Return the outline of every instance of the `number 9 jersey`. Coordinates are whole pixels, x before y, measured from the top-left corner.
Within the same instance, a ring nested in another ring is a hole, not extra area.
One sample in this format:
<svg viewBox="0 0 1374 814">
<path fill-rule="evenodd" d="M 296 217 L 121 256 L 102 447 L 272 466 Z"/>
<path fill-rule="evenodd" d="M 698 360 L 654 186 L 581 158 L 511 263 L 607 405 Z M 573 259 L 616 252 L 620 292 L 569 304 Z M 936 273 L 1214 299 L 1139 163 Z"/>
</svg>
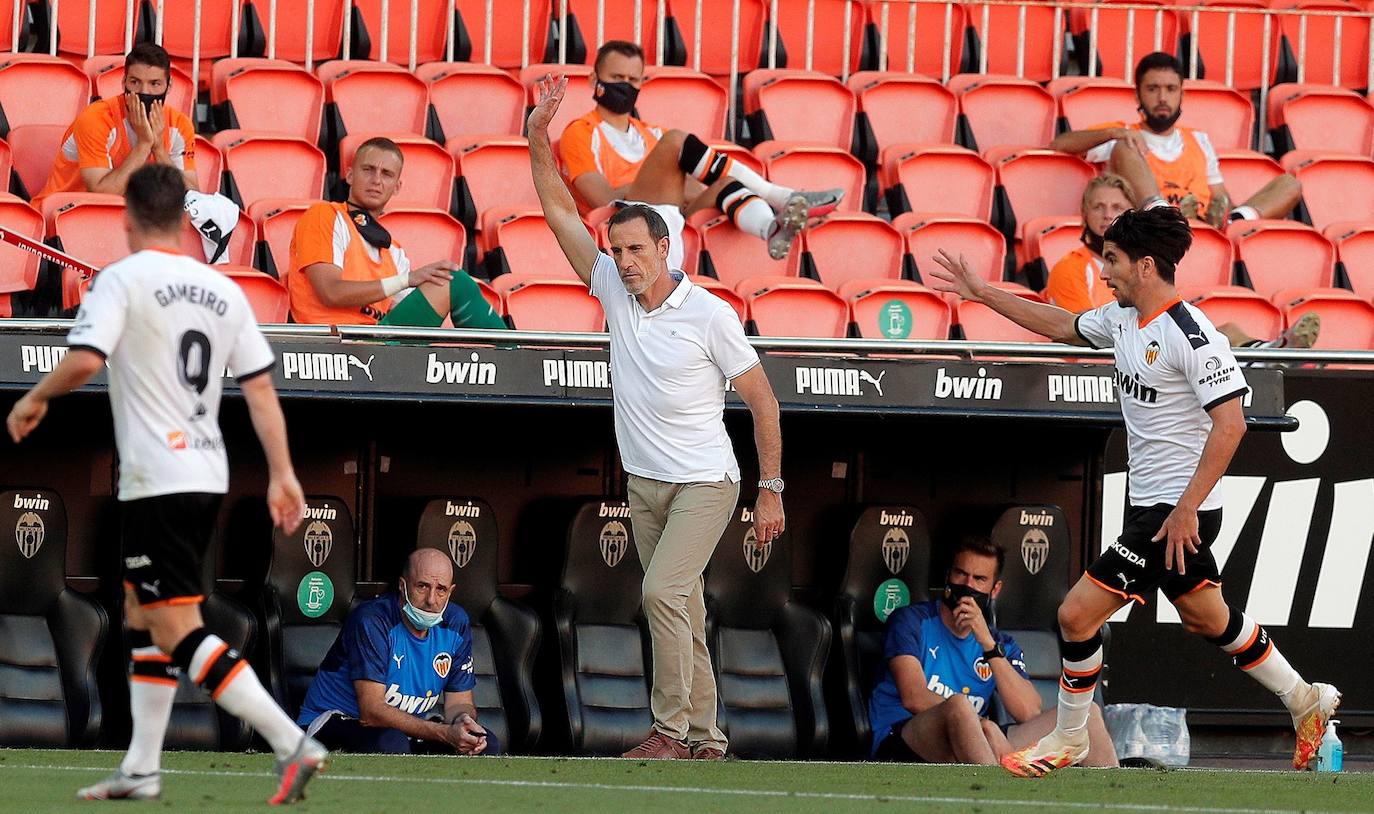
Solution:
<svg viewBox="0 0 1374 814">
<path fill-rule="evenodd" d="M 119 500 L 123 502 L 166 494 L 196 492 L 225 494 L 229 476 L 224 441 L 217 421 L 224 376 L 233 374 L 239 382 L 270 372 L 276 360 L 260 330 L 244 293 L 231 278 L 189 257 L 163 250 L 143 250 L 108 266 L 96 276 L 67 337 L 68 348 L 92 351 L 106 358 L 116 444 L 120 458 Z"/>
</svg>

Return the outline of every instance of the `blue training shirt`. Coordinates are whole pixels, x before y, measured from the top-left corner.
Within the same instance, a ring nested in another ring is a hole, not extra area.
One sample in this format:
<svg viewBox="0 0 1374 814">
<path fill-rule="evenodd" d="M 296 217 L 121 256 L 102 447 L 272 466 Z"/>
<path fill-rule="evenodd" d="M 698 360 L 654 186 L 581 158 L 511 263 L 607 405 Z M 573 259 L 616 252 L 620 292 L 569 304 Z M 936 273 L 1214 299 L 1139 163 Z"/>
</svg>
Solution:
<svg viewBox="0 0 1374 814">
<path fill-rule="evenodd" d="M 297 722 L 304 728 L 325 712 L 336 711 L 354 719 L 361 717 L 353 681 L 366 679 L 383 685 L 386 704 L 423 718 L 442 702 L 443 693 L 468 691 L 475 687 L 469 617 L 463 609 L 450 601 L 440 622 L 423 639 L 416 636 L 404 622 L 398 592 L 391 592 L 362 604 L 346 618 L 345 625 L 325 657 L 303 703 Z"/>
<path fill-rule="evenodd" d="M 991 666 L 982 660 L 983 649 L 971 633 L 960 639 L 944 625 L 939 612 L 940 599 L 902 607 L 889 617 L 884 634 L 884 650 L 879 680 L 869 701 L 869 719 L 873 734 L 871 755 L 893 729 L 914 715 L 904 707 L 889 665 L 890 659 L 902 655 L 914 656 L 920 662 L 929 690 L 947 698 L 959 693 L 966 695 L 975 711 L 982 717 L 987 716 L 996 685 Z M 1026 676 L 1022 650 L 1012 637 L 992 629 L 993 636 L 1002 646 L 1010 663 L 1022 676 Z"/>
</svg>

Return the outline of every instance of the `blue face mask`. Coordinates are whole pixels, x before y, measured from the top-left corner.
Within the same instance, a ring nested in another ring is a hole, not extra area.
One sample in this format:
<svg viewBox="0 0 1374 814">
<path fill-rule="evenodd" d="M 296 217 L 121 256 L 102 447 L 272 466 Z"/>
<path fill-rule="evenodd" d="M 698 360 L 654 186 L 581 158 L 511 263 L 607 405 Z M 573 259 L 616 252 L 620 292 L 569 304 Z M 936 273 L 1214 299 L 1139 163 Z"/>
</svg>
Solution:
<svg viewBox="0 0 1374 814">
<path fill-rule="evenodd" d="M 415 628 L 422 631 L 427 631 L 441 622 L 443 617 L 444 609 L 437 612 L 428 612 L 415 607 L 410 601 L 408 595 L 408 589 L 403 581 L 401 590 L 404 601 L 403 612 L 406 617 Z"/>
</svg>

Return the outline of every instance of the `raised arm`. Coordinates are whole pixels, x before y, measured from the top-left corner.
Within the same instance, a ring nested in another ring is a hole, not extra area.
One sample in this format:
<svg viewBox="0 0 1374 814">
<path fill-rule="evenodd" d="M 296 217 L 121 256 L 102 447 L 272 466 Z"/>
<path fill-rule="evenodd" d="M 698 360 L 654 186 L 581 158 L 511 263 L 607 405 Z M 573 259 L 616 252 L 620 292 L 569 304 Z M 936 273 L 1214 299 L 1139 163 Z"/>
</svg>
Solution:
<svg viewBox="0 0 1374 814">
<path fill-rule="evenodd" d="M 968 269 L 962 255 L 957 260 L 942 250 L 934 259 L 941 267 L 931 270 L 932 284 L 936 290 L 956 293 L 963 299 L 981 303 L 1025 328 L 1060 343 L 1083 346 L 1089 345 L 1076 331 L 1074 314 L 1057 306 L 1031 301 L 994 286 Z"/>
<path fill-rule="evenodd" d="M 539 82 L 539 101 L 530 114 L 527 123 L 532 176 L 545 218 L 572 267 L 585 284 L 590 286 L 592 270 L 600 251 L 579 216 L 574 200 L 559 174 L 555 163 L 548 131 L 548 127 L 562 100 L 567 83 L 566 76 L 556 78 L 547 77 Z"/>
</svg>

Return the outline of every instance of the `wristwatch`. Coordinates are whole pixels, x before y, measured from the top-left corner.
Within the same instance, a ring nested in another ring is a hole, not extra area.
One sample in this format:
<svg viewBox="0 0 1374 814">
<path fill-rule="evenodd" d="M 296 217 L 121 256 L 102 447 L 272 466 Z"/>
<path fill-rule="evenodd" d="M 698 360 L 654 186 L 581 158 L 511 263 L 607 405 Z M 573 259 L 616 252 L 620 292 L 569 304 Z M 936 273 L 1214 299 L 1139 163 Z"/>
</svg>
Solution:
<svg viewBox="0 0 1374 814">
<path fill-rule="evenodd" d="M 1006 658 L 1005 652 L 1000 642 L 993 644 L 993 647 L 983 652 L 982 658 L 985 662 L 989 662 L 994 658 Z"/>
<path fill-rule="evenodd" d="M 759 489 L 766 489 L 778 494 L 782 494 L 784 487 L 784 482 L 781 476 L 766 480 L 760 480 L 757 485 Z"/>
</svg>

